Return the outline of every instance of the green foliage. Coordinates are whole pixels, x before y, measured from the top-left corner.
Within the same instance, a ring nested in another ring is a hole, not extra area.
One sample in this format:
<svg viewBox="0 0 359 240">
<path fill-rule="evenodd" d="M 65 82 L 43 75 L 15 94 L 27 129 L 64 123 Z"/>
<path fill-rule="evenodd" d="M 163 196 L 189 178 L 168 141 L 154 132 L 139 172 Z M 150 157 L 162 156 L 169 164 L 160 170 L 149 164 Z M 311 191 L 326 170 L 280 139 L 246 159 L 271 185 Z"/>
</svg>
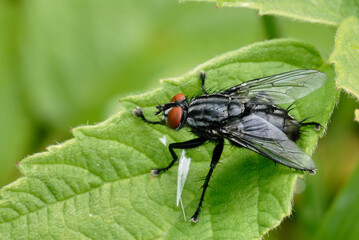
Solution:
<svg viewBox="0 0 359 240">
<path fill-rule="evenodd" d="M 304 21 L 322 23 L 332 25 L 338 25 L 346 18 L 352 16 L 359 16 L 359 6 L 356 0 L 348 0 L 344 1 L 340 0 L 326 0 L 320 1 L 302 0 L 300 1 L 294 0 L 226 0 L 181 0 L 185 1 L 216 2 L 219 6 L 238 7 L 246 7 L 254 9 L 258 9 L 260 14 L 273 14 L 292 18 Z"/>
<path fill-rule="evenodd" d="M 200 82 L 196 76 L 201 68 L 208 73 L 208 87 L 221 88 L 230 86 L 246 80 L 296 69 L 316 69 L 326 72 L 329 76 L 327 84 L 319 90 L 297 102 L 293 115 L 299 119 L 314 115 L 313 120 L 325 126 L 336 101 L 337 95 L 334 85 L 332 69 L 326 65 L 314 48 L 306 44 L 291 40 L 277 40 L 252 45 L 220 56 L 207 62 L 179 78 L 164 80 L 161 88 L 145 94 L 122 99 L 121 111 L 104 122 L 94 126 L 83 126 L 72 130 L 75 138 L 60 145 L 49 147 L 47 152 L 33 155 L 23 160 L 19 166 L 22 177 L 13 183 L 0 190 L 0 239 L 43 238 L 84 239 L 131 239 L 136 238 L 151 239 L 155 238 L 172 239 L 186 238 L 193 239 L 210 239 L 233 238 L 240 239 L 259 238 L 270 229 L 278 225 L 283 218 L 290 214 L 294 183 L 300 172 L 278 165 L 245 149 L 230 149 L 227 145 L 222 156 L 223 165 L 217 167 L 200 218 L 200 222 L 193 225 L 184 221 L 181 210 L 175 206 L 176 192 L 176 168 L 157 178 L 151 178 L 149 171 L 154 168 L 164 166 L 170 162 L 170 154 L 158 139 L 164 135 L 172 142 L 194 138 L 185 130 L 176 132 L 163 126 L 153 126 L 145 124 L 132 116 L 131 111 L 139 104 L 147 114 L 153 113 L 158 102 L 167 102 L 174 94 L 182 92 L 191 96 L 200 91 Z M 204 147 L 188 151 L 188 156 L 193 159 L 188 179 L 182 196 L 187 215 L 191 214 L 195 209 L 199 199 L 201 181 L 196 181 L 207 173 L 213 145 L 209 144 Z M 308 128 L 298 143 L 307 153 L 311 154 L 319 137 L 324 133 Z"/>
<path fill-rule="evenodd" d="M 358 122 L 359 122 L 359 109 L 356 109 L 355 112 L 355 119 L 354 120 Z"/>
<path fill-rule="evenodd" d="M 359 19 L 355 17 L 351 17 L 343 21 L 343 22 L 338 29 L 336 38 L 336 42 L 334 51 L 331 56 L 330 59 L 335 65 L 337 76 L 336 82 L 338 87 L 342 88 L 359 98 Z"/>
<path fill-rule="evenodd" d="M 315 239 L 319 240 L 324 239 L 328 240 L 333 239 L 341 239 L 354 240 L 358 238 L 359 232 L 359 221 L 356 219 L 359 215 L 359 208 L 358 204 L 359 200 L 359 190 L 358 186 L 359 178 L 359 166 L 358 164 L 351 177 L 342 191 L 329 209 L 320 227 L 317 232 Z"/>
<path fill-rule="evenodd" d="M 7 11 L 1 6 L 5 3 L 1 1 L 0 4 L 0 112 L 0 186 L 2 186 L 4 180 L 10 177 L 13 178 L 15 167 L 14 168 L 15 162 L 20 160 L 26 153 L 26 147 L 30 142 L 30 135 L 32 134 L 33 130 L 30 125 L 31 121 L 26 116 L 26 111 L 21 107 L 22 103 L 22 95 L 17 91 L 22 88 L 18 81 L 16 72 L 12 63 L 15 61 L 13 31 L 14 31 L 5 21 L 14 21 L 15 17 L 14 11 L 9 10 Z M 7 38 L 3 38 L 2 36 L 8 36 Z M 7 161 L 16 159 L 16 161 Z"/>
</svg>

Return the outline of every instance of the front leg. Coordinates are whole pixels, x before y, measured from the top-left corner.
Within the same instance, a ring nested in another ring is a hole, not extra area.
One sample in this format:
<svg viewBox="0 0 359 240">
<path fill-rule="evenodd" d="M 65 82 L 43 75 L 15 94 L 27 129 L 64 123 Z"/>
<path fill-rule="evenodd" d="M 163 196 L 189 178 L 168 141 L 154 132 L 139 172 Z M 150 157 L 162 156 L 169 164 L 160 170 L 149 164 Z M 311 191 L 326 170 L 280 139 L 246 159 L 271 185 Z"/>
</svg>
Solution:
<svg viewBox="0 0 359 240">
<path fill-rule="evenodd" d="M 205 179 L 205 182 L 204 182 L 202 194 L 197 208 L 194 214 L 191 218 L 190 221 L 194 222 L 194 223 L 198 222 L 198 216 L 200 212 L 203 200 L 212 174 L 214 169 L 219 161 L 220 157 L 222 153 L 224 144 L 224 141 L 221 137 L 218 141 L 218 143 L 215 148 L 213 152 L 212 159 L 210 166 L 210 169 Z"/>
<path fill-rule="evenodd" d="M 203 144 L 208 140 L 204 138 L 197 138 L 185 142 L 175 143 L 171 143 L 169 146 L 169 150 L 171 154 L 173 159 L 170 164 L 166 167 L 164 168 L 160 168 L 152 170 L 151 169 L 151 173 L 153 176 L 157 176 L 161 173 L 166 171 L 170 169 L 178 159 L 177 155 L 176 154 L 173 149 L 186 149 L 195 148 L 202 145 Z"/>
<path fill-rule="evenodd" d="M 151 121 L 147 119 L 144 115 L 143 111 L 141 107 L 139 107 L 135 108 L 132 112 L 132 113 L 135 117 L 139 117 L 145 122 L 151 124 L 159 124 L 164 125 L 164 122 L 162 121 Z"/>
</svg>

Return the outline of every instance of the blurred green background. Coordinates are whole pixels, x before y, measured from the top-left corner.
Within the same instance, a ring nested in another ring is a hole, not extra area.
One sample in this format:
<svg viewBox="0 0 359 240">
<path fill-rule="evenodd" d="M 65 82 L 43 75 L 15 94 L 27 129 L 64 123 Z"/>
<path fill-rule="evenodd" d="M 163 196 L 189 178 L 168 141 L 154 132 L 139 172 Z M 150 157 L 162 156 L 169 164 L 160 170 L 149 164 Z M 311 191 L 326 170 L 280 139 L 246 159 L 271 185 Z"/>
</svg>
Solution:
<svg viewBox="0 0 359 240">
<path fill-rule="evenodd" d="M 122 96 L 143 92 L 154 88 L 159 85 L 157 79 L 181 75 L 197 65 L 217 55 L 260 41 L 273 38 L 288 37 L 300 39 L 312 44 L 319 50 L 323 58 L 327 60 L 334 46 L 335 28 L 322 25 L 298 22 L 283 18 L 260 16 L 254 10 L 235 8 L 216 8 L 215 4 L 197 3 L 179 3 L 175 0 L 149 0 L 125 1 L 105 0 L 101 1 L 89 0 L 57 0 L 53 1 L 37 0 L 30 1 L 20 0 L 5 0 L 0 2 L 0 187 L 15 180 L 19 175 L 15 164 L 28 155 L 45 150 L 46 146 L 55 144 L 71 138 L 70 129 L 78 125 L 95 123 L 104 120 L 119 109 L 119 100 Z M 359 104 L 346 94 L 342 93 L 337 107 L 334 111 L 326 137 L 319 142 L 314 158 L 319 171 L 315 176 L 307 177 L 305 182 L 301 180 L 298 189 L 306 189 L 295 195 L 293 215 L 282 223 L 280 227 L 268 234 L 267 239 L 301 239 L 312 236 L 336 195 L 343 187 L 353 171 L 359 158 L 359 130 L 358 123 L 354 122 L 354 109 L 359 108 Z"/>
</svg>

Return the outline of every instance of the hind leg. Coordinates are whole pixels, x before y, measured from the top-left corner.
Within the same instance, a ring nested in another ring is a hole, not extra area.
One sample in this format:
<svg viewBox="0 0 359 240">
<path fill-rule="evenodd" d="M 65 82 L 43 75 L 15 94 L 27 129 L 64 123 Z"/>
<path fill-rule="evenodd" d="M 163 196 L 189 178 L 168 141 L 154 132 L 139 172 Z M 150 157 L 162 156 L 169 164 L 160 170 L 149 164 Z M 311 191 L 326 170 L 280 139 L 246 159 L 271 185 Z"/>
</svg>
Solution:
<svg viewBox="0 0 359 240">
<path fill-rule="evenodd" d="M 300 127 L 307 126 L 314 126 L 314 128 L 317 132 L 318 131 L 321 129 L 322 125 L 316 122 L 303 122 L 307 119 L 303 120 L 300 122 L 299 121 Z"/>
</svg>

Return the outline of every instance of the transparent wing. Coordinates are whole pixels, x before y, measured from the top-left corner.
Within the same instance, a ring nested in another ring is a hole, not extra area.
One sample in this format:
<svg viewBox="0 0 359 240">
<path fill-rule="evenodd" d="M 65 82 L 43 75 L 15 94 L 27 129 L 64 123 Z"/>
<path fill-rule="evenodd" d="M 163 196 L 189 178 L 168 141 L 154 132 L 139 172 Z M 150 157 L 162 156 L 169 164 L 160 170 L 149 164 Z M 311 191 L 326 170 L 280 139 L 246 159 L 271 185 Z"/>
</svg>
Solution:
<svg viewBox="0 0 359 240">
<path fill-rule="evenodd" d="M 295 169 L 308 171 L 314 174 L 316 168 L 310 156 L 305 153 L 292 141 L 279 129 L 272 124 L 253 113 L 240 119 L 233 120 L 227 123 L 220 131 L 221 134 L 232 143 L 238 146 L 244 147 L 256 152 L 274 161 Z"/>
<path fill-rule="evenodd" d="M 258 79 L 254 79 L 232 87 L 222 92 L 225 94 L 234 96 L 241 99 L 245 102 L 250 100 L 255 103 L 269 103 L 278 104 L 291 103 L 322 87 L 325 83 L 327 78 L 326 74 L 316 70 L 311 70 L 306 69 L 302 70 L 296 70 L 266 77 Z"/>
</svg>

